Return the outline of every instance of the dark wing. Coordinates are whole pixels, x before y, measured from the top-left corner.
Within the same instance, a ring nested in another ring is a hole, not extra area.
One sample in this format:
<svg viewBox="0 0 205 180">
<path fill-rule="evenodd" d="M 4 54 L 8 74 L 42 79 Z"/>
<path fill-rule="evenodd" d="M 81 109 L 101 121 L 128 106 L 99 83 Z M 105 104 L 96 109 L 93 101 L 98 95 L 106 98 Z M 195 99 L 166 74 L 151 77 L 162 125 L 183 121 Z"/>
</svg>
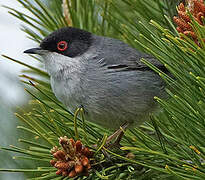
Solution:
<svg viewBox="0 0 205 180">
<path fill-rule="evenodd" d="M 141 57 L 145 59 L 151 63 L 164 72 L 167 72 L 167 69 L 151 55 L 140 52 L 137 50 L 131 47 L 122 41 L 110 38 L 104 38 L 102 42 L 100 54 L 101 54 L 102 59 L 101 63 L 109 69 L 112 69 L 118 71 L 125 71 L 136 70 L 147 71 L 145 70 L 151 71 L 151 69 L 146 65 L 140 61 Z"/>
<path fill-rule="evenodd" d="M 155 59 L 151 56 L 145 55 L 147 56 L 136 56 L 136 58 L 131 61 L 135 62 L 134 64 L 130 64 L 130 63 L 108 65 L 107 68 L 109 69 L 113 69 L 123 71 L 137 70 L 144 71 L 152 71 L 152 69 L 142 62 L 137 60 L 140 60 L 141 58 L 145 59 L 162 71 L 166 73 L 167 71 L 167 70 L 164 65 L 163 65 L 160 63 Z M 131 59 L 130 60 L 128 56 L 129 62 Z"/>
</svg>

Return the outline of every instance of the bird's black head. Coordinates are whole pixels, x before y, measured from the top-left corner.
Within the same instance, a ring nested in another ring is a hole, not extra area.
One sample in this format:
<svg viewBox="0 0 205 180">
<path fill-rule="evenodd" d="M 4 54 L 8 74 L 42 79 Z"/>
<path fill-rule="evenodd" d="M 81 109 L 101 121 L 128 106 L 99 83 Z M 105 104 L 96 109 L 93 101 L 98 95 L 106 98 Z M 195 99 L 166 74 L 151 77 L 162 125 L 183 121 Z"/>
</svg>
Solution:
<svg viewBox="0 0 205 180">
<path fill-rule="evenodd" d="M 58 53 L 72 58 L 80 55 L 86 52 L 87 50 L 90 46 L 92 42 L 92 34 L 89 32 L 79 29 L 71 27 L 65 27 L 53 32 L 49 35 L 41 42 L 40 47 L 43 50 L 47 50 L 51 52 L 56 52 Z"/>
</svg>

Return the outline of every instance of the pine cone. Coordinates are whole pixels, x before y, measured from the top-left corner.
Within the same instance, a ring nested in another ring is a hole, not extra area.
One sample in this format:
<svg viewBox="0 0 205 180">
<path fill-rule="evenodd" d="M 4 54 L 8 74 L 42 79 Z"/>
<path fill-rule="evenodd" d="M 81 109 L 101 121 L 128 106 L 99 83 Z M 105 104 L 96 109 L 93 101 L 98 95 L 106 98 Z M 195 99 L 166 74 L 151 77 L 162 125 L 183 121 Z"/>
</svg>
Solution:
<svg viewBox="0 0 205 180">
<path fill-rule="evenodd" d="M 51 160 L 50 163 L 53 167 L 57 168 L 56 174 L 58 175 L 67 176 L 71 178 L 80 175 L 88 175 L 88 170 L 91 168 L 90 159 L 93 155 L 93 152 L 90 151 L 88 147 L 83 146 L 83 145 L 80 140 L 74 141 L 73 139 L 69 139 L 65 136 L 59 138 L 59 143 L 61 147 L 59 148 L 55 146 L 51 151 L 51 152 L 53 156 L 55 158 Z"/>
<path fill-rule="evenodd" d="M 185 5 L 182 3 L 181 2 L 178 6 L 178 17 L 174 16 L 173 19 L 176 24 L 177 24 L 177 28 L 176 28 L 179 33 L 182 33 L 187 36 L 192 38 L 196 43 L 196 44 L 200 46 L 199 42 L 198 41 L 197 36 L 194 31 L 190 24 L 191 23 L 191 19 L 189 15 L 188 16 L 188 11 L 192 14 L 194 18 L 200 25 L 204 26 L 204 25 L 202 21 L 202 17 L 205 17 L 205 5 L 203 0 L 188 0 L 187 3 L 188 4 L 185 8 Z M 203 39 L 204 40 L 205 42 L 205 39 Z"/>
</svg>

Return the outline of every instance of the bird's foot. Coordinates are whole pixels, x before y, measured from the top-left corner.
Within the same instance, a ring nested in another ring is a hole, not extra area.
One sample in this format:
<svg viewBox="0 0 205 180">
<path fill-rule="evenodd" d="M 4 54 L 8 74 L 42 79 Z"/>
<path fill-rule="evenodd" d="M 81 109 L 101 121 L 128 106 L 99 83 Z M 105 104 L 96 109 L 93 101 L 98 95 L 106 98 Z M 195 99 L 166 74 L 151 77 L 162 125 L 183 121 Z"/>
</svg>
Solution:
<svg viewBox="0 0 205 180">
<path fill-rule="evenodd" d="M 105 144 L 105 148 L 111 149 L 113 148 L 117 148 L 121 147 L 120 142 L 123 136 L 125 131 L 128 126 L 128 123 L 124 123 L 126 124 L 123 124 L 120 128 L 107 138 L 107 140 Z M 112 144 L 112 142 L 115 138 L 115 140 Z"/>
</svg>

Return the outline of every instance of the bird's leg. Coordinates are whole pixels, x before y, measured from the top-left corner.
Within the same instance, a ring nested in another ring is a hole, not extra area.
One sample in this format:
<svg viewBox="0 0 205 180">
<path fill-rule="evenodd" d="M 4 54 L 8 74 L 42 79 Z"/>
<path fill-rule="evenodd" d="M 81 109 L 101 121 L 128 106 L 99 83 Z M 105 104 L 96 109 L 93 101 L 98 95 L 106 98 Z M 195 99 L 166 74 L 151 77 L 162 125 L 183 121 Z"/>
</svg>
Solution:
<svg viewBox="0 0 205 180">
<path fill-rule="evenodd" d="M 110 136 L 108 137 L 106 142 L 106 146 L 110 148 L 110 147 L 119 146 L 121 145 L 119 144 L 124 134 L 124 132 L 128 126 L 128 123 L 126 123 L 124 124 L 116 131 Z M 115 139 L 116 137 L 116 139 L 113 144 L 110 144 L 110 142 L 114 139 Z"/>
</svg>

